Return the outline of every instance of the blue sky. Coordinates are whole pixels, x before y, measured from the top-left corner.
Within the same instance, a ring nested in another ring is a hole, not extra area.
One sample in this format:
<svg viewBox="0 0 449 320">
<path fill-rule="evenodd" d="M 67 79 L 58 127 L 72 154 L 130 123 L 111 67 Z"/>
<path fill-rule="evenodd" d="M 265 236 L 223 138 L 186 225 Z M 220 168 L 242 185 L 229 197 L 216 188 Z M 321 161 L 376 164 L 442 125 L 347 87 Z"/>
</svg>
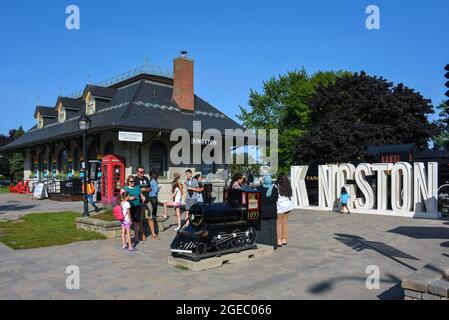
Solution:
<svg viewBox="0 0 449 320">
<path fill-rule="evenodd" d="M 83 89 L 88 80 L 98 82 L 142 64 L 147 57 L 151 64 L 172 68 L 172 60 L 184 48 L 195 61 L 196 73 L 195 77 L 196 93 L 235 119 L 239 105 L 246 105 L 250 89 L 259 90 L 263 81 L 271 77 L 303 66 L 310 72 L 321 70 L 363 70 L 372 75 L 380 75 L 396 83 L 401 82 L 417 90 L 437 104 L 444 98 L 444 65 L 449 64 L 449 0 L 382 1 L 376 0 L 253 1 L 249 0 L 203 1 L 132 1 L 26 1 L 0 1 L 0 38 L 2 42 L 0 53 L 0 133 L 6 133 L 9 129 L 23 125 L 26 130 L 35 124 L 33 113 L 39 97 L 39 104 L 53 106 L 60 92 L 67 94 Z M 81 13 L 81 29 L 69 31 L 65 28 L 66 7 L 71 4 L 79 6 Z M 372 3 L 380 8 L 381 30 L 366 30 L 365 25 L 365 9 Z"/>
</svg>

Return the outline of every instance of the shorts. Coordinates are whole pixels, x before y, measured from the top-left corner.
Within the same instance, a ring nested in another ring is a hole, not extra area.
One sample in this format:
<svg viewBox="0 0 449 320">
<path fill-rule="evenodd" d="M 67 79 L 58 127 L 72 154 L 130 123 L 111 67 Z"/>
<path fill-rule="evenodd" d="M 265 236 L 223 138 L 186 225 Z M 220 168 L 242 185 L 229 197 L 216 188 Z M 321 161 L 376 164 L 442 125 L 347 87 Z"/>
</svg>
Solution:
<svg viewBox="0 0 449 320">
<path fill-rule="evenodd" d="M 142 206 L 140 205 L 138 206 L 131 206 L 131 213 L 132 221 L 137 223 L 141 222 L 142 210 Z"/>
<path fill-rule="evenodd" d="M 152 211 L 149 203 L 144 203 L 142 206 L 142 212 L 141 216 L 142 220 L 154 219 L 152 218 L 156 217 L 152 214 Z"/>
<path fill-rule="evenodd" d="M 121 224 L 122 227 L 128 229 L 132 228 L 131 227 L 131 224 L 129 222 L 123 221 Z"/>
<path fill-rule="evenodd" d="M 340 205 L 344 206 L 347 206 L 347 203 L 343 203 Z"/>
<path fill-rule="evenodd" d="M 190 210 L 191 207 L 197 203 L 197 200 L 195 199 L 186 199 L 186 209 L 187 211 Z"/>
</svg>

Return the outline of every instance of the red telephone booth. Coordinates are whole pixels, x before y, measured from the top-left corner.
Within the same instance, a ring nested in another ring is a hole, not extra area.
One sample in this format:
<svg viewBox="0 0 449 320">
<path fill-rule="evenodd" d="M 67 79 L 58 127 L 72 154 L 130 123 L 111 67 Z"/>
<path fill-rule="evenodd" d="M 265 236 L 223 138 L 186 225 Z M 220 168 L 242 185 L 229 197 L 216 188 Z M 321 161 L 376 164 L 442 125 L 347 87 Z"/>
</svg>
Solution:
<svg viewBox="0 0 449 320">
<path fill-rule="evenodd" d="M 124 186 L 125 174 L 125 167 L 124 160 L 118 156 L 112 155 L 107 155 L 103 157 L 102 164 L 101 192 L 102 198 L 102 202 L 106 204 L 110 204 L 115 201 L 116 197 L 120 194 L 121 187 Z"/>
</svg>

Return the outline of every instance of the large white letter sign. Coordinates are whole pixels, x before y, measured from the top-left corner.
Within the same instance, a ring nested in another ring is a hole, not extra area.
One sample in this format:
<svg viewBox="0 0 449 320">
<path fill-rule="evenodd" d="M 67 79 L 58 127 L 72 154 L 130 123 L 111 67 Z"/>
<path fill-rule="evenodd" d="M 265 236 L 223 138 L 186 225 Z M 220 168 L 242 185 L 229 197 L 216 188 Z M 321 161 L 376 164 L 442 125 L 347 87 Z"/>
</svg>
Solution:
<svg viewBox="0 0 449 320">
<path fill-rule="evenodd" d="M 305 180 L 309 166 L 297 166 L 291 168 L 292 185 L 293 193 L 293 204 L 296 206 L 305 207 L 309 207 L 309 201 L 306 187 Z"/>
<path fill-rule="evenodd" d="M 348 207 L 355 209 L 350 212 L 365 214 L 374 214 L 407 217 L 435 219 L 441 218 L 441 214 L 438 210 L 438 163 L 428 163 L 427 173 L 423 163 L 415 163 L 413 169 L 411 164 L 404 162 L 399 162 L 394 165 L 390 163 L 379 163 L 373 164 L 361 163 L 355 168 L 353 164 L 329 165 L 318 166 L 318 206 L 310 206 L 305 180 L 309 166 L 300 166 L 291 168 L 293 194 L 294 205 L 298 208 L 313 210 L 335 211 L 337 200 L 341 187 L 345 186 L 351 197 Z M 372 183 L 377 180 L 377 207 Z M 357 193 L 362 193 L 363 197 L 357 198 Z M 348 180 L 352 180 L 356 182 L 348 184 Z"/>
<path fill-rule="evenodd" d="M 438 186 L 437 182 L 438 178 L 438 163 L 432 162 L 428 162 L 428 174 L 426 174 L 424 164 L 422 163 L 414 163 L 414 191 L 415 213 L 422 213 L 423 209 L 423 203 L 425 206 L 427 213 L 433 214 L 437 213 L 438 205 L 438 198 L 437 196 Z"/>
<path fill-rule="evenodd" d="M 396 213 L 406 213 L 412 211 L 412 166 L 408 163 L 403 162 L 399 162 L 393 165 L 391 180 L 391 202 L 392 210 Z"/>
<path fill-rule="evenodd" d="M 351 209 L 355 207 L 354 206 L 356 195 L 356 189 L 354 185 L 349 185 L 347 184 L 347 180 L 354 180 L 355 166 L 352 164 L 342 164 L 338 167 L 337 174 L 337 184 L 336 193 L 337 199 L 339 195 L 342 187 L 345 187 L 350 196 L 350 200 L 347 206 Z"/>
<path fill-rule="evenodd" d="M 366 176 L 370 176 L 373 175 L 372 166 L 371 164 L 366 164 L 364 163 L 359 165 L 356 169 L 355 174 L 355 178 L 356 184 L 364 196 L 365 200 L 362 198 L 358 198 L 356 202 L 356 209 L 370 210 L 374 208 L 374 192 L 371 186 L 366 179 Z"/>
<path fill-rule="evenodd" d="M 319 176 L 318 186 L 319 192 L 319 207 L 326 208 L 330 211 L 332 211 L 336 203 L 337 196 L 336 193 L 336 174 L 338 169 L 338 165 L 334 165 L 326 166 L 328 165 L 323 165 L 318 168 Z"/>
<path fill-rule="evenodd" d="M 394 164 L 388 163 L 377 163 L 372 165 L 372 169 L 375 173 L 377 170 L 377 210 L 387 210 L 387 179 L 388 173 L 392 168 Z"/>
<path fill-rule="evenodd" d="M 339 193 L 342 187 L 346 187 L 347 185 L 347 180 L 352 180 L 354 179 L 355 167 L 353 164 L 342 164 L 338 167 L 337 174 L 337 194 Z"/>
</svg>

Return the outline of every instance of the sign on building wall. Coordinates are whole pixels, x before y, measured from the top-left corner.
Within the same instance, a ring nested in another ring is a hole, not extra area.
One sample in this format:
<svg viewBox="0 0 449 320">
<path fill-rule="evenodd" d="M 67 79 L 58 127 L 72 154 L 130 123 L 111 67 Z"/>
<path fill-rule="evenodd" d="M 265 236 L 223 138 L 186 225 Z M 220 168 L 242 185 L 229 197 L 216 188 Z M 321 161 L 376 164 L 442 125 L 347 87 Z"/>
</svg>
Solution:
<svg viewBox="0 0 449 320">
<path fill-rule="evenodd" d="M 318 206 L 310 206 L 309 198 L 305 180 L 309 166 L 293 166 L 291 172 L 294 204 L 297 208 L 333 211 L 337 209 L 339 205 L 338 200 L 341 188 L 345 187 L 350 195 L 348 206 L 352 212 L 359 213 L 389 215 L 408 217 L 437 219 L 442 217 L 438 209 L 438 163 L 430 162 L 426 171 L 424 163 L 414 163 L 414 166 L 405 162 L 399 162 L 393 165 L 389 163 L 378 163 L 374 164 L 362 163 L 356 167 L 352 164 L 330 165 L 322 165 L 318 167 Z M 374 189 L 367 179 L 370 176 L 375 176 L 376 184 Z"/>
<path fill-rule="evenodd" d="M 135 132 L 127 132 L 119 131 L 119 141 L 128 142 L 143 142 L 143 133 Z"/>
</svg>

